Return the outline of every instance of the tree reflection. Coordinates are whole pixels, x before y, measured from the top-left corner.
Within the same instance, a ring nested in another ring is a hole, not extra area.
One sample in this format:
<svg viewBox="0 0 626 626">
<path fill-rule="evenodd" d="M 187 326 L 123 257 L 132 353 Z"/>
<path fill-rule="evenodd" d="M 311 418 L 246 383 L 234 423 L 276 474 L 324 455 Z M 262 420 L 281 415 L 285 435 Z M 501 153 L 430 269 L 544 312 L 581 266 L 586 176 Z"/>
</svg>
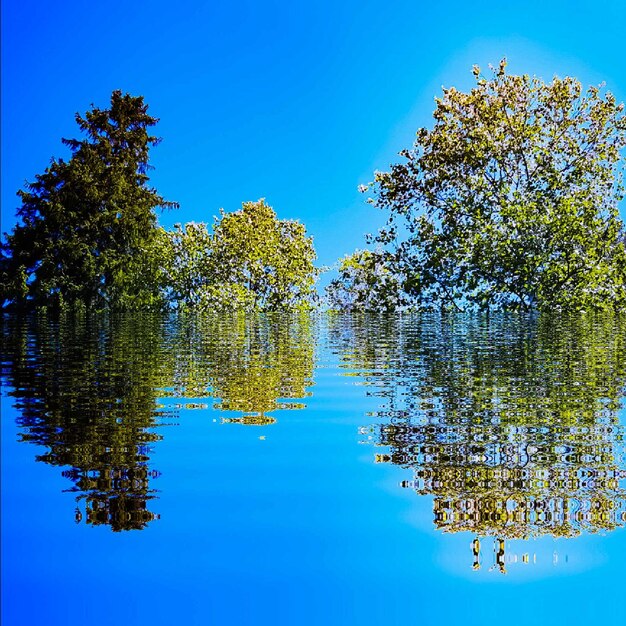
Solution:
<svg viewBox="0 0 626 626">
<path fill-rule="evenodd" d="M 2 317 L 3 377 L 19 411 L 20 440 L 36 444 L 47 449 L 35 459 L 64 469 L 63 476 L 71 481 L 77 504 L 75 521 L 108 526 L 114 531 L 141 529 L 158 516 L 147 508 L 157 494 L 151 483 L 160 473 L 150 467 L 151 446 L 162 438 L 157 428 L 186 409 L 206 407 L 206 400 L 211 398 L 216 409 L 227 414 L 222 421 L 249 424 L 270 424 L 276 420 L 269 412 L 301 408 L 312 384 L 314 347 L 313 320 L 308 314 L 249 316 L 205 316 L 199 317 L 129 314 L 118 317 L 106 315 L 91 316 L 62 314 L 57 318 L 36 315 L 21 319 Z M 186 400 L 184 404 L 172 403 L 170 399 Z"/>
<path fill-rule="evenodd" d="M 305 408 L 302 400 L 311 395 L 307 388 L 313 385 L 314 355 L 314 320 L 309 313 L 278 314 L 182 317 L 173 345 L 174 365 L 173 385 L 169 395 L 187 398 L 214 397 L 214 409 L 223 412 L 235 412 L 240 415 L 224 416 L 223 422 L 256 425 L 272 424 L 277 420 L 268 413 L 280 410 Z"/>
<path fill-rule="evenodd" d="M 497 537 L 498 565 L 504 571 L 504 540 L 544 535 L 574 536 L 584 532 L 610 531 L 626 522 L 626 492 L 624 488 L 623 430 L 617 417 L 626 376 L 626 327 L 623 319 L 612 316 L 586 316 L 563 319 L 545 316 L 535 319 L 507 316 L 492 318 L 397 318 L 381 324 L 365 318 L 337 318 L 332 331 L 333 340 L 345 356 L 343 366 L 358 374 L 374 395 L 384 398 L 380 410 L 374 414 L 382 421 L 362 430 L 384 451 L 376 455 L 377 462 L 393 463 L 413 470 L 413 479 L 401 483 L 420 494 L 434 496 L 434 520 L 437 527 L 448 532 L 469 531 L 478 537 L 472 547 L 478 564 L 479 537 Z"/>
<path fill-rule="evenodd" d="M 147 468 L 151 445 L 162 438 L 154 430 L 164 413 L 157 408 L 154 389 L 161 385 L 165 373 L 161 321 L 156 316 L 134 316 L 129 318 L 65 316 L 55 320 L 45 316 L 35 316 L 19 321 L 5 317 L 3 334 L 6 374 L 20 413 L 21 440 L 46 447 L 47 451 L 37 456 L 37 460 L 56 466 L 70 466 L 62 474 L 73 482 L 71 490 L 77 494 L 76 520 L 95 525 L 107 525 L 116 531 L 143 528 L 158 515 L 148 510 L 148 502 L 155 497 L 149 481 L 159 474 Z"/>
</svg>

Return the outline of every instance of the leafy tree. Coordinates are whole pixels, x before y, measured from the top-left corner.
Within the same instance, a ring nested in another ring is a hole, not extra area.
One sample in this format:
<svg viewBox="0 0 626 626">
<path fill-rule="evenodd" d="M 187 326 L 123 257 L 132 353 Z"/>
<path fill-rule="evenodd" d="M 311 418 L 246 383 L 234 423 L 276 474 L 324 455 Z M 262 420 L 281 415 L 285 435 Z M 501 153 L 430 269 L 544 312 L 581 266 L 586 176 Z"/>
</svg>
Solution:
<svg viewBox="0 0 626 626">
<path fill-rule="evenodd" d="M 314 295 L 314 283 L 318 272 L 312 263 L 316 257 L 311 236 L 307 238 L 305 226 L 295 221 L 278 219 L 275 212 L 264 200 L 243 203 L 241 210 L 231 213 L 222 212 L 216 219 L 210 234 L 206 224 L 177 225 L 171 236 L 173 261 L 170 277 L 172 299 L 183 305 L 206 309 L 259 308 L 270 310 L 308 306 Z"/>
<path fill-rule="evenodd" d="M 22 203 L 18 211 L 21 221 L 2 245 L 0 256 L 0 299 L 1 303 L 46 305 L 81 302 L 88 306 L 142 306 L 154 304 L 160 300 L 160 282 L 163 278 L 159 261 L 163 235 L 156 225 L 155 209 L 178 206 L 166 201 L 148 184 L 149 148 L 160 141 L 148 131 L 158 120 L 148 114 L 143 98 L 113 91 L 109 109 L 93 108 L 83 116 L 76 114 L 76 122 L 86 138 L 61 140 L 73 152 L 69 161 L 54 159 L 49 167 L 18 193 Z"/>
<path fill-rule="evenodd" d="M 406 161 L 392 165 L 389 172 L 377 172 L 374 182 L 364 188 L 373 190 L 372 204 L 389 211 L 389 222 L 375 239 L 394 253 L 403 286 L 418 306 L 498 308 L 601 308 L 626 305 L 626 254 L 624 230 L 617 208 L 623 196 L 622 176 L 624 162 L 621 151 L 626 144 L 626 120 L 622 107 L 611 94 L 592 86 L 584 93 L 578 80 L 554 78 L 548 85 L 536 77 L 507 75 L 505 60 L 488 80 L 475 66 L 476 85 L 468 94 L 449 87 L 437 101 L 433 129 L 419 129 L 413 148 L 400 153 Z"/>
<path fill-rule="evenodd" d="M 212 261 L 212 237 L 206 223 L 188 222 L 184 226 L 176 223 L 173 230 L 167 233 L 169 240 L 169 253 L 167 266 L 168 276 L 167 282 L 170 300 L 179 305 L 210 309 L 213 307 L 212 279 L 214 271 Z"/>
<path fill-rule="evenodd" d="M 405 294 L 400 276 L 394 265 L 394 256 L 383 250 L 358 250 L 352 254 L 345 257 L 340 261 L 338 278 L 332 280 L 326 289 L 327 298 L 331 309 L 355 311 L 373 311 L 377 310 L 392 311 L 408 304 L 409 300 Z"/>
</svg>

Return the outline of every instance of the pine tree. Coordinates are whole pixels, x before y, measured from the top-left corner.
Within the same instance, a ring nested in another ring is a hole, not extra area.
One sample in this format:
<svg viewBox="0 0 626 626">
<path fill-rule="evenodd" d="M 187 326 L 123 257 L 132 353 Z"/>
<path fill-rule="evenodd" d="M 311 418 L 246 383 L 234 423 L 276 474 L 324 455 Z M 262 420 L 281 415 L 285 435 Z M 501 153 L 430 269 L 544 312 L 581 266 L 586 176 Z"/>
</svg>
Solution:
<svg viewBox="0 0 626 626">
<path fill-rule="evenodd" d="M 21 221 L 5 239 L 0 250 L 0 303 L 22 305 L 54 305 L 82 303 L 88 307 L 145 306 L 159 301 L 159 247 L 161 230 L 157 226 L 155 209 L 178 206 L 164 200 L 148 183 L 149 149 L 160 141 L 148 131 L 158 120 L 148 114 L 143 98 L 113 91 L 109 109 L 93 108 L 83 116 L 76 114 L 76 121 L 85 138 L 61 140 L 72 152 L 70 160 L 53 159 L 49 167 L 18 193 L 22 203 L 17 213 Z"/>
</svg>

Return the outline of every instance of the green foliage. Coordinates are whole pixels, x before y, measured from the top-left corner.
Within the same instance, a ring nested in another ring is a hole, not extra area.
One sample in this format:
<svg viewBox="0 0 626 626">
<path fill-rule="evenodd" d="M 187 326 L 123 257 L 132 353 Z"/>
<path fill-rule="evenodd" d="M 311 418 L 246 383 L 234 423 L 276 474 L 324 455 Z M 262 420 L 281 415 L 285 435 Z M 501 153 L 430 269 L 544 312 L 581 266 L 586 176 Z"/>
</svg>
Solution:
<svg viewBox="0 0 626 626">
<path fill-rule="evenodd" d="M 148 114 L 143 98 L 114 91 L 109 109 L 92 108 L 84 117 L 76 114 L 76 121 L 86 139 L 63 139 L 73 154 L 69 160 L 53 159 L 51 165 L 23 190 L 18 192 L 22 204 L 18 211 L 21 221 L 2 245 L 0 256 L 0 303 L 46 305 L 81 303 L 88 307 L 117 306 L 152 306 L 161 302 L 160 289 L 163 276 L 159 259 L 164 236 L 156 226 L 155 208 L 177 206 L 165 201 L 147 182 L 149 148 L 159 141 L 148 132 L 159 121 Z"/>
<path fill-rule="evenodd" d="M 73 153 L 68 162 L 56 158 L 41 176 L 18 193 L 23 203 L 17 214 L 22 219 L 0 248 L 0 304 L 57 306 L 80 304 L 87 308 L 159 308 L 169 303 L 206 310 L 297 308 L 310 305 L 314 297 L 314 284 L 317 274 L 313 244 L 302 223 L 278 219 L 274 211 L 263 201 L 244 203 L 241 210 L 230 214 L 222 212 L 210 233 L 206 224 L 190 223 L 168 232 L 157 226 L 155 208 L 178 206 L 165 200 L 148 184 L 148 151 L 159 140 L 147 132 L 158 121 L 149 115 L 142 98 L 113 92 L 110 109 L 94 109 L 75 119 L 87 139 L 62 141 Z"/>
<path fill-rule="evenodd" d="M 341 259 L 339 267 L 339 276 L 330 283 L 326 289 L 327 298 L 331 309 L 354 311 L 372 311 L 376 310 L 391 311 L 408 304 L 408 299 L 405 295 L 400 275 L 395 267 L 394 256 L 383 250 L 359 250 Z"/>
<path fill-rule="evenodd" d="M 555 79 L 549 84 L 528 76 L 506 75 L 504 60 L 489 80 L 475 67 L 476 86 L 467 94 L 449 87 L 437 101 L 433 129 L 419 129 L 413 148 L 400 153 L 406 161 L 391 166 L 390 172 L 378 172 L 369 188 L 373 190 L 372 204 L 389 211 L 389 222 L 375 239 L 392 252 L 407 294 L 417 306 L 542 309 L 550 308 L 577 309 L 621 307 L 626 304 L 626 255 L 624 230 L 617 208 L 623 196 L 621 151 L 626 144 L 626 123 L 622 104 L 617 104 L 613 96 L 592 86 L 585 92 L 574 78 Z"/>
<path fill-rule="evenodd" d="M 309 306 L 312 300 L 317 271 L 313 264 L 316 257 L 311 236 L 307 238 L 305 227 L 298 222 L 278 219 L 275 212 L 263 200 L 243 203 L 241 210 L 231 213 L 222 212 L 216 220 L 211 234 L 206 224 L 177 225 L 171 235 L 171 249 L 170 287 L 172 300 L 180 305 L 208 310 L 219 309 L 262 309 L 271 310 Z"/>
<path fill-rule="evenodd" d="M 183 305 L 211 309 L 212 305 L 211 290 L 210 286 L 213 273 L 211 250 L 212 246 L 212 236 L 205 223 L 190 222 L 183 226 L 176 224 L 173 231 L 166 233 L 169 239 L 167 268 L 168 278 L 169 299 L 173 302 Z"/>
</svg>

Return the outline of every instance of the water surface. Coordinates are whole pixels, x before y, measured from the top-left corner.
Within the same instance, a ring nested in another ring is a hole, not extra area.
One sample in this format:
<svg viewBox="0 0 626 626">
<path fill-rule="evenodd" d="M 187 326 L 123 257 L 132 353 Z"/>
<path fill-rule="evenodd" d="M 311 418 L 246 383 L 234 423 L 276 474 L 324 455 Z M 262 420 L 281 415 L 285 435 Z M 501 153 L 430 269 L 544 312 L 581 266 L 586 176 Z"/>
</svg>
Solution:
<svg viewBox="0 0 626 626">
<path fill-rule="evenodd" d="M 526 620 L 623 623 L 621 589 L 626 571 L 626 473 L 622 406 L 626 377 L 626 320 L 614 316 L 536 317 L 402 316 L 387 318 L 300 314 L 284 316 L 120 316 L 4 317 L 2 324 L 2 624 L 328 624 L 437 623 L 484 624 Z"/>
</svg>

